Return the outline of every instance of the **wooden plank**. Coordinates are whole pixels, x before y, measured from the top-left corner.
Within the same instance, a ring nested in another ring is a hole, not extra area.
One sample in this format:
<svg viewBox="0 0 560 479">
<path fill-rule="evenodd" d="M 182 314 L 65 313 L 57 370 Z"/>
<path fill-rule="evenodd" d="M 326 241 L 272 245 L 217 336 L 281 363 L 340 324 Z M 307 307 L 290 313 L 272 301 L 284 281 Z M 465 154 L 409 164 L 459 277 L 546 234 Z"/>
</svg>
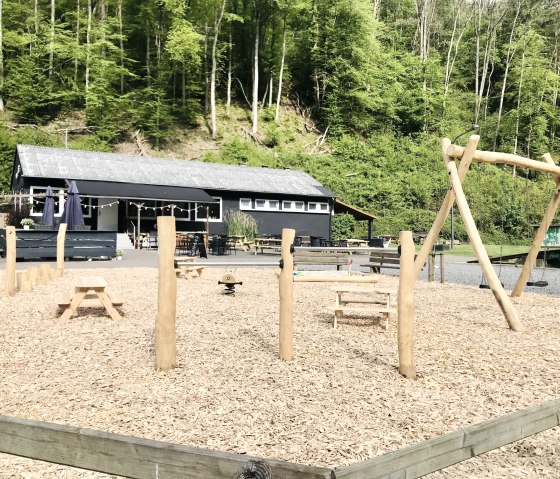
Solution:
<svg viewBox="0 0 560 479">
<path fill-rule="evenodd" d="M 445 435 L 436 437 L 426 441 L 359 463 L 345 467 L 335 469 L 335 475 L 336 479 L 386 479 L 390 477 L 406 477 L 406 468 L 423 462 L 427 460 L 431 457 L 436 457 L 462 448 L 464 439 L 464 430 L 459 430 Z"/>
<path fill-rule="evenodd" d="M 471 447 L 476 455 L 480 454 L 538 432 L 558 425 L 558 412 L 560 408 L 560 400 L 556 400 L 490 420 L 480 424 L 466 428 L 465 446 Z"/>
<path fill-rule="evenodd" d="M 340 276 L 322 276 L 318 274 L 316 275 L 308 275 L 294 276 L 293 281 L 296 282 L 319 282 L 342 283 L 375 283 L 379 281 L 379 276 L 377 275 L 356 276 L 352 275 Z"/>
<path fill-rule="evenodd" d="M 340 479 L 377 479 L 400 478 L 413 479 L 436 471 L 509 443 L 560 425 L 560 399 L 525 409 L 441 436 L 356 464 L 342 468 L 335 469 L 335 478 Z"/>
<path fill-rule="evenodd" d="M 363 308 L 357 307 L 337 306 L 333 306 L 332 310 L 336 312 L 359 314 L 369 313 L 370 314 L 396 314 L 397 310 L 390 308 Z"/>
<path fill-rule="evenodd" d="M 63 425 L 53 424 L 5 416 L 0 416 L 0 452 L 110 474 L 139 479 L 152 479 L 158 477 L 168 479 L 230 479 L 250 460 L 264 460 L 251 456 L 220 452 L 140 438 L 121 435 Z M 287 479 L 331 479 L 331 469 L 296 464 L 280 461 L 266 460 L 272 471 L 272 477 Z"/>
</svg>

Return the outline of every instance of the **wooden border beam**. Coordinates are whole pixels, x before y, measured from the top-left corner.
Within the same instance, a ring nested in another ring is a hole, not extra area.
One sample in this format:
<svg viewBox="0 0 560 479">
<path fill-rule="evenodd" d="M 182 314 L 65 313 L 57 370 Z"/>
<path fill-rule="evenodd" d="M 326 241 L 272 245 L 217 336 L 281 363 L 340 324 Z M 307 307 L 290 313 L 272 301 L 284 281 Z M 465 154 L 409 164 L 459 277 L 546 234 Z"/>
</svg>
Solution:
<svg viewBox="0 0 560 479">
<path fill-rule="evenodd" d="M 539 252 L 545 238 L 547 232 L 554 218 L 560 202 L 560 177 L 555 178 L 556 189 L 550 201 L 545 214 L 536 233 L 530 249 L 524 263 L 519 277 L 511 293 L 511 297 L 517 297 L 521 295 L 530 277 L 531 272 L 534 266 Z M 554 165 L 554 162 L 549 153 L 546 153 L 542 158 L 546 163 Z"/>
<path fill-rule="evenodd" d="M 416 258 L 414 266 L 415 276 L 418 277 L 439 235 L 447 217 L 455 201 L 455 194 L 451 186 L 447 193 L 434 222 Z M 459 177 L 462 183 L 467 173 L 480 138 L 478 135 L 472 135 L 469 140 L 465 149 L 464 149 L 458 169 Z M 451 142 L 448 138 L 444 138 L 441 143 L 443 156 L 445 163 L 452 160 L 446 153 Z"/>
<path fill-rule="evenodd" d="M 555 176 L 560 176 L 560 168 L 552 163 L 537 161 L 516 155 L 498 152 L 492 152 L 477 150 L 474 152 L 473 161 L 495 164 L 507 164 L 545 173 L 549 173 Z M 456 145 L 451 145 L 447 147 L 446 154 L 450 157 L 462 157 L 465 150 L 463 147 Z"/>
</svg>

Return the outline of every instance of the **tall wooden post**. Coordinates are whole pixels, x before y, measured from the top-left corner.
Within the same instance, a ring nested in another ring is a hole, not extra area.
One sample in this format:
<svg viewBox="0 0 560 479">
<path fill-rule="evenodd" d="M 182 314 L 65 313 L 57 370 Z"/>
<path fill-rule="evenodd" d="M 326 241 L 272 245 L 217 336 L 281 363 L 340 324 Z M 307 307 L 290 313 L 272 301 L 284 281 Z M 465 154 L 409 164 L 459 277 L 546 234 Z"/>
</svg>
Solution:
<svg viewBox="0 0 560 479">
<path fill-rule="evenodd" d="M 158 240 L 159 266 L 158 295 L 158 311 L 155 324 L 155 343 L 156 369 L 166 371 L 176 366 L 176 295 L 177 285 L 174 267 L 174 256 L 176 241 L 175 216 L 160 216 L 157 218 Z"/>
<path fill-rule="evenodd" d="M 6 296 L 12 296 L 15 294 L 16 278 L 16 231 L 14 226 L 6 226 L 6 275 L 5 292 Z"/>
<path fill-rule="evenodd" d="M 398 299 L 398 320 L 397 329 L 399 361 L 399 370 L 400 374 L 409 379 L 416 379 L 416 370 L 413 353 L 413 344 L 414 300 L 414 285 L 416 278 L 414 264 L 415 248 L 411 231 L 401 231 L 400 236 L 401 253 L 400 260 L 400 269 Z"/>
<path fill-rule="evenodd" d="M 443 284 L 445 283 L 444 266 L 445 261 L 444 258 L 445 255 L 444 254 L 440 254 L 440 280 L 441 284 Z"/>
<path fill-rule="evenodd" d="M 415 260 L 415 270 L 416 278 L 420 274 L 433 247 L 439 235 L 451 208 L 455 200 L 455 195 L 451 187 L 447 193 L 434 222 Z M 476 150 L 480 137 L 477 135 L 472 135 L 469 140 L 461 158 L 459 166 L 459 177 L 461 182 L 463 181 L 469 168 Z M 451 143 L 448 138 L 443 138 L 441 145 L 445 163 L 452 160 L 446 152 Z"/>
<path fill-rule="evenodd" d="M 435 253 L 431 252 L 428 257 L 428 282 L 433 282 L 435 278 Z"/>
<path fill-rule="evenodd" d="M 60 223 L 57 238 L 57 264 L 56 277 L 58 278 L 63 277 L 64 273 L 64 257 L 65 257 L 64 253 L 65 247 L 65 236 L 67 227 L 67 223 Z"/>
<path fill-rule="evenodd" d="M 454 160 L 447 163 L 447 168 L 455 195 L 457 204 L 470 240 L 489 286 L 493 293 L 507 321 L 510 328 L 515 331 L 522 331 L 523 329 L 516 311 L 509 297 L 505 292 L 487 254 L 477 229 L 464 193 Z"/>
<path fill-rule="evenodd" d="M 283 264 L 279 280 L 280 311 L 279 324 L 279 353 L 280 359 L 287 361 L 293 360 L 293 255 L 291 250 L 295 237 L 295 230 L 291 229 L 283 229 L 282 233 L 281 256 Z"/>
<path fill-rule="evenodd" d="M 560 178 L 555 176 L 556 189 L 550 201 L 546 212 L 536 233 L 530 249 L 528 253 L 519 277 L 511 293 L 511 297 L 516 297 L 521 295 L 530 277 L 531 272 L 534 266 L 539 252 L 548 230 L 554 218 L 560 202 Z M 548 153 L 542 157 L 545 162 L 554 165 L 554 161 Z"/>
</svg>

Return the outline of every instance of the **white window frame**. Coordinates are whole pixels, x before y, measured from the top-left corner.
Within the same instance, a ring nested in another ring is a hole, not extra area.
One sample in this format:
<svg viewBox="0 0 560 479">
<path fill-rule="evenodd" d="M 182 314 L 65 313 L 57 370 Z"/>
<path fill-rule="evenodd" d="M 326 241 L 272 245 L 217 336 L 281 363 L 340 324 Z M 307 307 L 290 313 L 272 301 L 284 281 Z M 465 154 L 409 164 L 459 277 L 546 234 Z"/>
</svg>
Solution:
<svg viewBox="0 0 560 479">
<path fill-rule="evenodd" d="M 222 197 L 213 197 L 214 200 L 218 200 L 219 202 L 219 218 L 209 218 L 208 221 L 211 222 L 222 222 L 223 212 L 223 204 Z M 204 217 L 200 219 L 198 215 L 199 209 L 198 207 L 201 206 L 204 208 L 204 204 L 198 205 L 200 204 L 196 204 L 195 211 L 195 217 L 194 221 L 202 221 L 206 222 L 208 220 Z"/>
<path fill-rule="evenodd" d="M 30 189 L 30 196 L 29 200 L 30 206 L 30 216 L 37 217 L 41 217 L 43 212 L 34 212 L 34 194 L 38 194 L 46 192 L 47 187 L 39 186 L 31 186 Z M 53 194 L 56 202 L 58 202 L 58 205 L 55 204 L 55 217 L 61 217 L 64 207 L 65 200 L 64 199 L 64 189 L 54 189 Z M 36 191 L 39 190 L 39 192 Z"/>
<path fill-rule="evenodd" d="M 176 221 L 192 221 L 192 216 L 193 204 L 189 202 L 185 202 L 187 206 L 187 212 L 188 216 L 186 217 L 177 217 L 174 213 L 179 210 L 175 209 L 173 209 L 173 216 L 175 217 Z"/>
<path fill-rule="evenodd" d="M 251 198 L 240 198 L 239 201 L 239 209 L 242 210 L 252 210 L 252 202 Z M 249 202 L 249 206 L 245 206 L 243 205 L 243 201 L 245 201 Z"/>
<path fill-rule="evenodd" d="M 308 211 L 309 213 L 318 214 L 329 214 L 330 212 L 329 203 L 321 202 L 308 202 Z M 326 206 L 326 210 L 322 210 L 320 206 Z M 318 209 L 311 209 L 311 205 L 313 205 Z"/>
<path fill-rule="evenodd" d="M 305 212 L 305 203 L 304 201 L 294 200 L 283 200 L 282 203 L 282 210 L 285 211 Z M 300 204 L 302 206 L 299 209 L 295 207 L 296 204 Z M 291 203 L 291 205 L 286 207 L 286 203 Z"/>
<path fill-rule="evenodd" d="M 263 211 L 279 211 L 280 209 L 280 204 L 281 204 L 280 200 L 276 200 L 260 199 L 260 198 L 255 200 L 255 205 L 254 209 L 256 210 Z M 258 200 L 259 201 L 264 201 L 265 205 L 261 207 L 257 205 Z M 275 207 L 270 206 L 271 201 L 277 202 L 277 206 Z"/>
</svg>

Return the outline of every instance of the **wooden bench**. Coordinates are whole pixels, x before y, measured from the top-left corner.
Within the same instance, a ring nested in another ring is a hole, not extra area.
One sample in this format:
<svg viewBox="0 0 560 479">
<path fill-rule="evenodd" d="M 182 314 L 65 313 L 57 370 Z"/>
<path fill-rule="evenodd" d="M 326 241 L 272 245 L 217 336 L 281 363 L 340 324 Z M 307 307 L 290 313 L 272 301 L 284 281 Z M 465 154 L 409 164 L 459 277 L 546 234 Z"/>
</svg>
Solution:
<svg viewBox="0 0 560 479">
<path fill-rule="evenodd" d="M 297 265 L 335 265 L 339 271 L 341 266 L 350 265 L 353 258 L 353 256 L 347 252 L 323 251 L 318 251 L 296 250 L 294 253 L 294 270 L 297 270 Z"/>
<path fill-rule="evenodd" d="M 395 314 L 398 312 L 392 306 L 392 297 L 396 296 L 396 291 L 392 290 L 376 288 L 368 289 L 342 286 L 338 286 L 330 289 L 336 293 L 334 310 L 333 327 L 336 328 L 338 318 L 343 317 L 344 313 L 358 315 L 373 314 L 377 316 L 385 317 L 385 330 L 388 330 L 388 322 L 390 314 Z M 357 304 L 367 305 L 365 307 L 347 306 Z M 349 294 L 353 295 L 350 297 L 346 296 Z"/>
<path fill-rule="evenodd" d="M 193 279 L 193 273 L 197 272 L 197 276 L 201 276 L 203 271 L 206 268 L 203 266 L 191 266 L 190 263 L 194 262 L 198 258 L 189 256 L 185 256 L 183 257 L 176 257 L 174 262 L 176 277 L 183 277 L 189 281 Z"/>
<path fill-rule="evenodd" d="M 367 264 L 363 264 L 359 266 L 370 267 L 372 273 L 380 273 L 381 268 L 400 269 L 400 255 L 397 248 L 379 248 L 370 252 L 369 260 Z"/>
</svg>

